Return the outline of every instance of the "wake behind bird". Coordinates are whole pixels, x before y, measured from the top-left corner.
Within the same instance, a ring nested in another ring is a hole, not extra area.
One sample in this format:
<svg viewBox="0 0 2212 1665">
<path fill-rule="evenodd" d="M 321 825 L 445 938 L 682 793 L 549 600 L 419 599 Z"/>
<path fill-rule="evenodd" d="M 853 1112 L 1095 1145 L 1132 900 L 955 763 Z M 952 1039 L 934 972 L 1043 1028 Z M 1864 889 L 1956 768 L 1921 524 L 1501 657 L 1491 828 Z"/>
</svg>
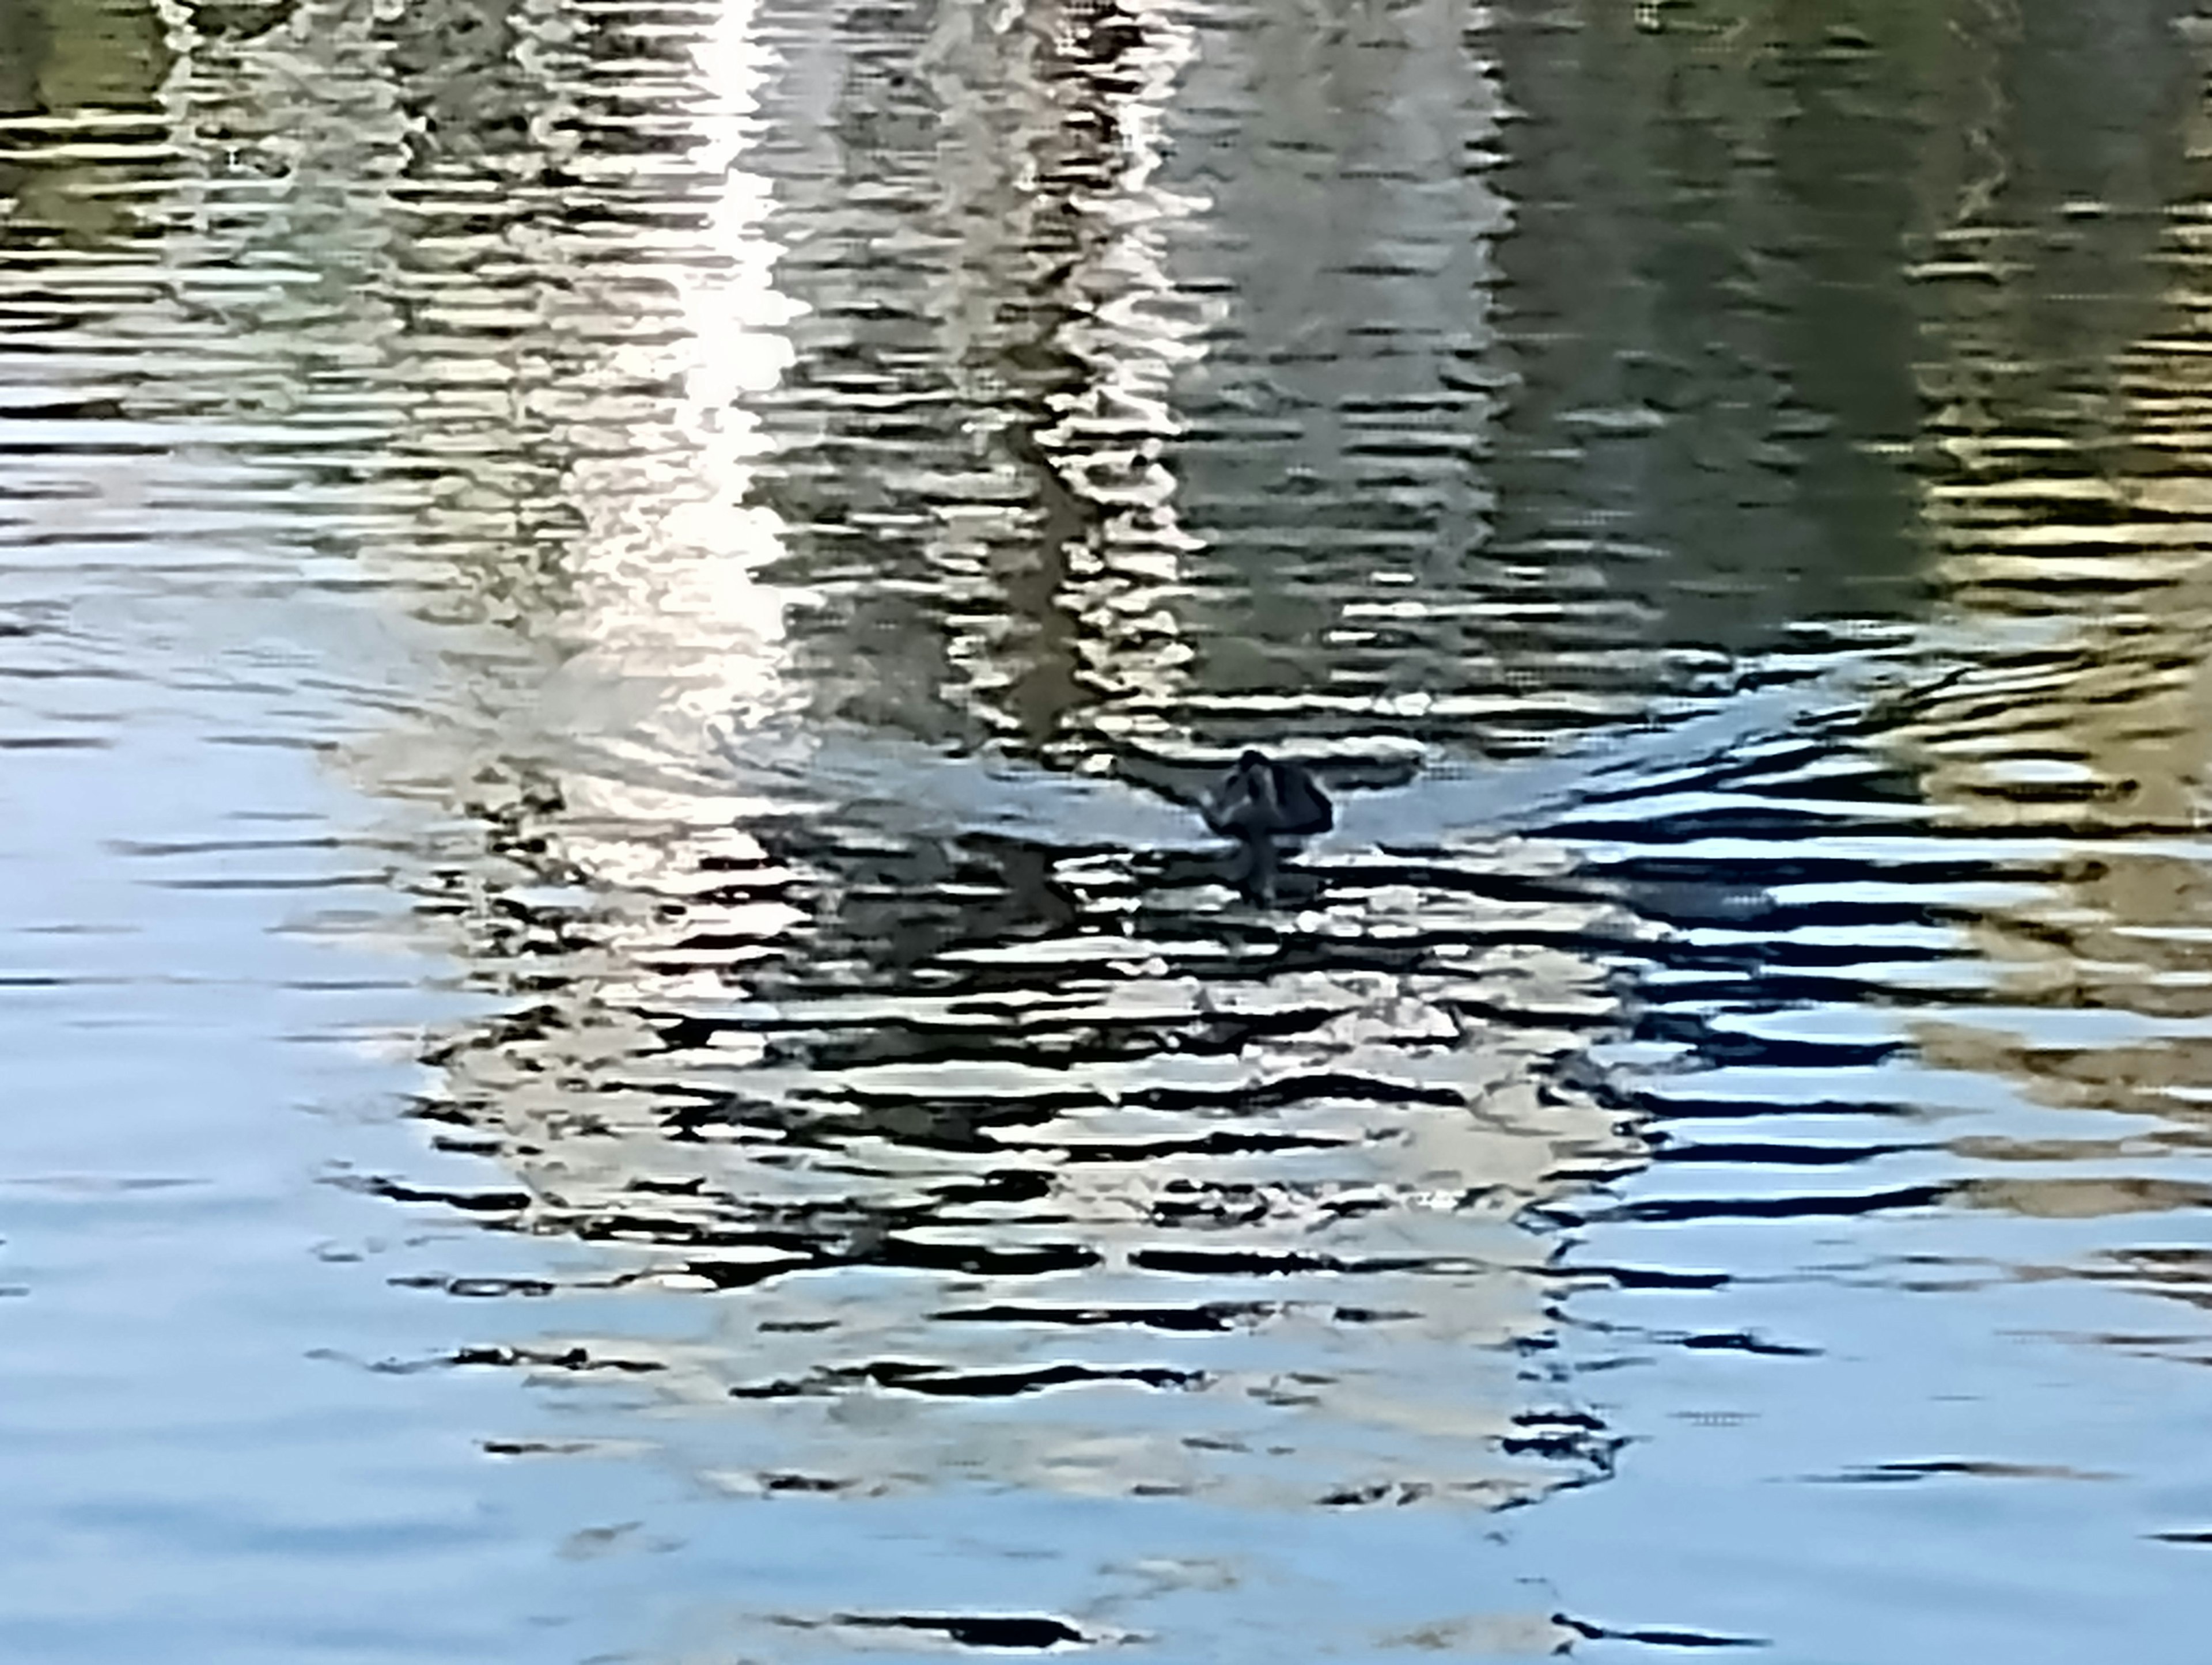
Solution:
<svg viewBox="0 0 2212 1665">
<path fill-rule="evenodd" d="M 1052 770 L 994 749 L 955 750 L 846 725 L 755 726 L 726 731 L 717 741 L 739 789 L 774 817 L 833 811 L 842 822 L 912 836 L 989 835 L 1072 851 L 1115 848 L 1170 853 L 1218 848 L 1224 841 L 1200 814 L 1206 793 L 1237 767 L 1232 754 L 1193 752 L 1176 773 L 1187 785 Z M 1465 841 L 1571 830 L 1580 815 L 1608 804 L 1696 790 L 1753 748 L 1786 742 L 1796 729 L 1841 717 L 1858 708 L 1826 678 L 1753 689 L 1678 711 L 1654 710 L 1636 726 L 1614 728 L 1551 755 L 1490 760 L 1431 749 L 1405 784 L 1360 789 L 1378 757 L 1402 757 L 1406 744 L 1396 737 L 1310 747 L 1288 743 L 1271 753 L 1308 769 L 1334 799 L 1334 822 L 1310 842 L 1316 854 L 1359 849 L 1427 850 Z"/>
</svg>

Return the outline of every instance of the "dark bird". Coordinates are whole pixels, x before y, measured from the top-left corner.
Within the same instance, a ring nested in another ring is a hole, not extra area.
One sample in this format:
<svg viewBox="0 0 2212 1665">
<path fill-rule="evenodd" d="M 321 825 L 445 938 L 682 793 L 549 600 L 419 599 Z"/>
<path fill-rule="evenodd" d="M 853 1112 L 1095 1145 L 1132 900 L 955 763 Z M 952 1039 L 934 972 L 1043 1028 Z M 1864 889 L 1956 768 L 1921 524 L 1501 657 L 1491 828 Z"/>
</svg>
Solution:
<svg viewBox="0 0 2212 1665">
<path fill-rule="evenodd" d="M 1270 758 L 1258 750 L 1247 750 L 1205 794 L 1200 806 L 1206 823 L 1214 832 L 1236 840 L 1245 853 L 1242 878 L 1247 888 L 1263 897 L 1271 896 L 1281 854 L 1297 840 L 1328 830 L 1335 821 L 1332 804 L 1311 774 L 1299 764 Z"/>
</svg>

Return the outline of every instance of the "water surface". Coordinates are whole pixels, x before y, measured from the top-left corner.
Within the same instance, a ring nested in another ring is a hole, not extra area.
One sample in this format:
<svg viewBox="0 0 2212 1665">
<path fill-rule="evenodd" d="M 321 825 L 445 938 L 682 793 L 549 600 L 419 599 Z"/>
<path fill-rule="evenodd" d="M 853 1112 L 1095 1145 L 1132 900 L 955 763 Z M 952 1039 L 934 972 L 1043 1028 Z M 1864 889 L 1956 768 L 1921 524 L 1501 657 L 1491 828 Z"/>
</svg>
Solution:
<svg viewBox="0 0 2212 1665">
<path fill-rule="evenodd" d="M 2207 1332 L 2205 738 L 2205 28 L 2174 4 L 1848 6 L 1800 19 L 1720 3 L 1029 6 L 48 4 L 0 32 L 0 1321 L 9 1349 L 1 1638 L 24 1658 L 779 1660 L 1125 1650 L 1161 1658 L 1636 1656 L 1739 1644 L 1791 1662 L 2185 1660 L 2212 1500 L 2197 1385 Z M 1243 895 L 1188 805 L 1209 769 L 1257 743 L 1320 768 L 1341 811 L 1271 902 Z"/>
</svg>

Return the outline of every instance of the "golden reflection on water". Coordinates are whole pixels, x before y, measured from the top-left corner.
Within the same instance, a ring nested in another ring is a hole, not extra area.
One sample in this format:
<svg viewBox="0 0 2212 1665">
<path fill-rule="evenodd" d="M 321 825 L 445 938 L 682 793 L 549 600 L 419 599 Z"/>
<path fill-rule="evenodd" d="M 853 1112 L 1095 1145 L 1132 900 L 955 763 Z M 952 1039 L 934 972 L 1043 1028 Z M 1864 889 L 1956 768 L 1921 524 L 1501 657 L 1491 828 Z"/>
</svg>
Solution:
<svg viewBox="0 0 2212 1665">
<path fill-rule="evenodd" d="M 1929 370 L 1930 474 L 1923 507 L 1940 582 L 1979 666 L 1894 734 L 1947 825 L 2017 839 L 2021 860 L 2045 875 L 2026 899 L 1980 912 L 1968 934 L 1998 971 L 1990 999 L 2050 1019 L 1915 1023 L 1914 1037 L 1930 1064 L 2004 1076 L 2039 1103 L 2156 1117 L 2162 1125 L 2104 1152 L 2121 1161 L 2203 1138 L 2201 1083 L 2212 1060 L 2212 883 L 2199 847 L 2212 743 L 2212 497 L 2200 476 L 2212 465 L 2212 362 L 2203 350 L 2203 324 L 2212 317 L 2202 201 L 2169 205 L 2148 256 L 2165 283 L 2118 339 L 2087 328 L 2063 357 L 2029 334 L 2033 315 L 2004 298 L 2037 276 L 2033 252 L 2010 262 L 2009 275 L 1948 289 Z M 2140 1177 L 1992 1180 L 1974 1188 L 1984 1200 L 2026 1212 L 2072 1215 L 2202 1206 L 2197 1188 Z M 1991 271 L 2021 240 L 1967 229 L 1951 234 Z M 2075 218 L 2094 234 L 2107 210 L 2084 203 Z M 2086 300 L 2079 308 L 2092 325 L 2116 316 Z M 2107 1014 L 2087 1026 L 2059 1018 L 2069 1010 Z M 2013 1160 L 2050 1158 L 2052 1152 L 2021 1145 Z"/>
</svg>

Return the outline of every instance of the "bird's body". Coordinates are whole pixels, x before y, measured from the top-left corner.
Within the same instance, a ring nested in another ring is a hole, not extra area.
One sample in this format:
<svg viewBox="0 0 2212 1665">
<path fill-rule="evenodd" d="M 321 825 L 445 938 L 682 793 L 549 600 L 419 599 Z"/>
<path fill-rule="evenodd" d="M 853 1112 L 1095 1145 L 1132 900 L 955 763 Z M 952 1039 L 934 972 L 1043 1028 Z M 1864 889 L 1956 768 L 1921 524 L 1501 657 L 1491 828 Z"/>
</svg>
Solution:
<svg viewBox="0 0 2212 1665">
<path fill-rule="evenodd" d="M 1334 823 L 1334 806 L 1310 771 L 1297 764 L 1271 758 L 1255 750 L 1249 750 L 1206 791 L 1200 807 L 1210 829 L 1235 840 L 1245 849 L 1245 884 L 1264 896 L 1271 895 L 1282 849 L 1297 840 L 1328 830 Z"/>
<path fill-rule="evenodd" d="M 1205 795 L 1200 806 L 1206 823 L 1214 831 L 1245 842 L 1261 838 L 1296 838 L 1327 830 L 1334 823 L 1333 806 L 1310 772 L 1297 764 L 1271 759 L 1257 750 L 1247 750 Z"/>
</svg>

